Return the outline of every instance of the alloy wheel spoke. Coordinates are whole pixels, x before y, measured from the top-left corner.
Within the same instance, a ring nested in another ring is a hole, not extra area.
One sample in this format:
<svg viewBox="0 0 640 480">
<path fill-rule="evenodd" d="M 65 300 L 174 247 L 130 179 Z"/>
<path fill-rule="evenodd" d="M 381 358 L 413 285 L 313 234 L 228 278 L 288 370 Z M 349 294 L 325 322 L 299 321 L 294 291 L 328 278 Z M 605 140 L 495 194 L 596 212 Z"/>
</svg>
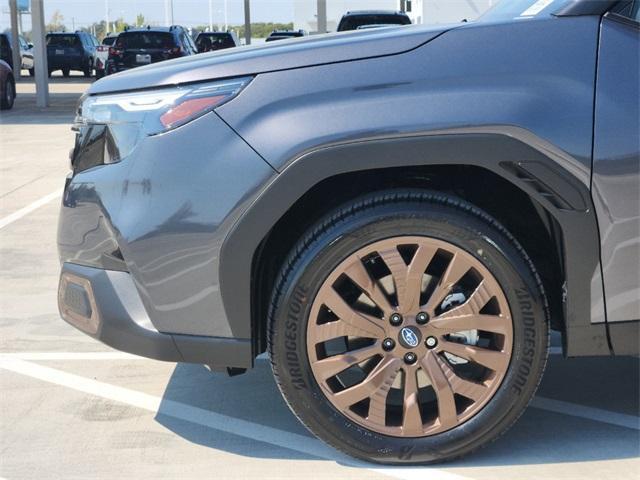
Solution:
<svg viewBox="0 0 640 480">
<path fill-rule="evenodd" d="M 347 408 L 360 401 L 371 396 L 371 402 L 380 402 L 383 396 L 386 402 L 386 396 L 397 374 L 400 367 L 400 360 L 392 357 L 385 357 L 374 368 L 362 382 L 335 394 L 333 399 L 343 408 Z"/>
<path fill-rule="evenodd" d="M 441 426 L 445 428 L 450 428 L 457 424 L 457 415 L 453 389 L 442 369 L 441 365 L 442 361 L 438 359 L 437 354 L 433 352 L 428 352 L 421 362 L 421 365 L 429 378 L 432 386 L 436 394 L 438 407 L 438 419 Z"/>
<path fill-rule="evenodd" d="M 403 410 L 403 417 L 402 430 L 405 435 L 417 436 L 422 434 L 423 430 L 423 426 L 422 417 L 420 411 L 418 394 L 419 394 L 417 379 L 417 369 L 413 368 L 405 368 L 404 373 L 404 387 Z"/>
<path fill-rule="evenodd" d="M 462 257 L 459 253 L 455 253 L 435 289 L 432 293 L 425 306 L 423 309 L 432 314 L 449 293 L 454 285 L 456 285 L 469 270 L 471 266 L 466 259 Z"/>
<path fill-rule="evenodd" d="M 452 390 L 456 393 L 474 401 L 474 402 L 479 400 L 486 394 L 487 388 L 485 384 L 474 382 L 464 379 L 457 375 L 448 363 L 443 361 L 440 365 L 451 386 Z"/>
<path fill-rule="evenodd" d="M 341 320 L 338 320 L 315 326 L 313 330 L 313 339 L 315 343 L 320 343 L 337 338 L 347 336 L 356 336 L 366 338 L 378 338 L 378 335 L 366 332 L 361 329 L 353 327 L 353 326 Z"/>
<path fill-rule="evenodd" d="M 404 308 L 407 312 L 419 307 L 423 276 L 429 264 L 433 258 L 437 250 L 434 246 L 420 245 L 417 249 L 408 267 L 406 285 L 406 294 L 405 298 L 406 304 Z"/>
<path fill-rule="evenodd" d="M 384 332 L 380 320 L 360 312 L 357 312 L 342 299 L 333 288 L 329 288 L 323 297 L 323 303 L 342 321 L 348 324 L 355 330 L 360 332 L 361 336 L 377 338 L 382 336 Z"/>
<path fill-rule="evenodd" d="M 391 272 L 394 282 L 400 310 L 404 313 L 408 313 L 419 306 L 419 302 L 422 285 L 422 278 L 429 264 L 437 250 L 435 247 L 427 245 L 419 245 L 416 250 L 408 266 L 395 246 L 392 248 L 378 252 L 381 257 Z"/>
<path fill-rule="evenodd" d="M 386 317 L 392 313 L 393 309 L 386 296 L 376 281 L 371 276 L 362 263 L 362 262 L 359 258 L 346 269 L 344 273 L 384 312 Z"/>
<path fill-rule="evenodd" d="M 497 315 L 488 315 L 471 314 L 467 315 L 457 315 L 453 316 L 449 315 L 443 315 L 431 320 L 429 324 L 430 328 L 436 329 L 439 334 L 442 335 L 471 330 L 479 330 L 501 334 L 505 333 L 507 329 L 506 323 L 507 319 Z"/>
<path fill-rule="evenodd" d="M 407 280 L 408 268 L 398 250 L 396 246 L 378 252 L 392 275 L 398 303 L 400 310 L 404 310 L 404 306 L 407 305 Z"/>
<path fill-rule="evenodd" d="M 380 352 L 380 347 L 378 343 L 372 345 L 354 350 L 341 354 L 334 355 L 324 359 L 316 361 L 314 366 L 323 379 L 327 379 L 332 377 L 352 366 L 360 363 L 372 357 Z"/>
<path fill-rule="evenodd" d="M 494 371 L 504 370 L 508 361 L 508 355 L 501 351 L 497 351 L 479 347 L 452 342 L 443 340 L 440 344 L 440 348 L 444 351 L 459 357 L 486 367 Z"/>
</svg>

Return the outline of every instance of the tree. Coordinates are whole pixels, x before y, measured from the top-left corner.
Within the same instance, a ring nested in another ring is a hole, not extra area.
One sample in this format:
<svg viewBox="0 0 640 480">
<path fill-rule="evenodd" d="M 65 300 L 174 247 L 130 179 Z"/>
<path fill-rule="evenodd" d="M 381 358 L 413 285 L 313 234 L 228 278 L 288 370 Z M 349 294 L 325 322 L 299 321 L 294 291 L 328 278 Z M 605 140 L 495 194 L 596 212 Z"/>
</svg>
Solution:
<svg viewBox="0 0 640 480">
<path fill-rule="evenodd" d="M 64 24 L 64 17 L 59 10 L 55 10 L 52 16 L 50 22 L 46 26 L 46 31 L 52 32 L 61 31 L 63 32 L 67 30 Z"/>
<path fill-rule="evenodd" d="M 139 27 L 143 27 L 145 24 L 145 18 L 143 14 L 138 14 L 136 17 L 136 26 Z"/>
</svg>

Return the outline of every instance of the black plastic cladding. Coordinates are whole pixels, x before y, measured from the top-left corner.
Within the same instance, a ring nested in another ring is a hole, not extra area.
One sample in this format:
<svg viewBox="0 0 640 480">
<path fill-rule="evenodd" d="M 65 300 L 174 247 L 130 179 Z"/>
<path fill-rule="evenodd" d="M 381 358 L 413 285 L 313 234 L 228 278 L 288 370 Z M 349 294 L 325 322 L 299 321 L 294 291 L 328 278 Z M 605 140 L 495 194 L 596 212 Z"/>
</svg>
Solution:
<svg viewBox="0 0 640 480">
<path fill-rule="evenodd" d="M 516 139 L 497 134 L 459 134 L 387 139 L 335 146 L 308 153 L 288 166 L 244 215 L 226 239 L 222 247 L 220 273 L 221 287 L 225 308 L 231 324 L 247 338 L 251 337 L 254 329 L 247 319 L 252 318 L 251 305 L 251 273 L 253 257 L 261 241 L 281 216 L 307 191 L 321 181 L 340 174 L 364 170 L 393 167 L 431 165 L 470 165 L 488 169 L 513 183 L 537 201 L 557 220 L 562 230 L 565 253 L 566 288 L 565 321 L 569 356 L 610 354 L 605 324 L 591 324 L 590 300 L 584 294 L 591 291 L 590 281 L 599 261 L 597 226 L 589 193 L 584 186 L 567 172 L 561 171 L 556 162 L 532 147 Z M 543 192 L 502 164 L 513 164 L 513 159 L 541 184 L 570 186 L 568 198 L 560 196 L 561 208 Z M 401 162 L 392 152 L 403 151 Z"/>
</svg>

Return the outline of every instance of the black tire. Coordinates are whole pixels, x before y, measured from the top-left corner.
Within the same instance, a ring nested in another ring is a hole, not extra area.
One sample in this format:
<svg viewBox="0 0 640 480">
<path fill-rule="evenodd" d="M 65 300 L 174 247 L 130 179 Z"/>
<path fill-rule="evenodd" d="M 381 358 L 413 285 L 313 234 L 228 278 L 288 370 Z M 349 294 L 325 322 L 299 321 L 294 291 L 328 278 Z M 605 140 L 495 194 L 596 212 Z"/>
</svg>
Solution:
<svg viewBox="0 0 640 480">
<path fill-rule="evenodd" d="M 32 77 L 36 76 L 35 75 L 35 70 L 34 68 L 30 68 L 29 71 L 29 75 Z"/>
<path fill-rule="evenodd" d="M 536 391 L 546 364 L 549 341 L 548 313 L 541 283 L 533 265 L 520 245 L 497 221 L 481 210 L 458 198 L 434 192 L 394 190 L 376 193 L 350 202 L 337 209 L 314 225 L 292 250 L 281 271 L 274 289 L 269 317 L 268 347 L 274 374 L 282 394 L 293 412 L 312 433 L 334 447 L 352 456 L 377 463 L 396 464 L 421 464 L 441 462 L 465 455 L 487 444 L 505 432 L 521 415 Z M 487 404 L 474 416 L 450 430 L 428 436 L 414 438 L 385 435 L 367 429 L 351 421 L 331 404 L 316 381 L 308 361 L 306 340 L 308 318 L 316 293 L 325 279 L 347 256 L 369 244 L 387 238 L 406 235 L 430 236 L 450 243 L 465 250 L 479 260 L 497 280 L 509 304 L 513 321 L 513 348 L 510 363 L 502 382 Z"/>
<path fill-rule="evenodd" d="M 63 76 L 65 77 L 69 77 L 70 75 L 70 69 L 66 68 L 68 69 L 62 69 Z"/>
<path fill-rule="evenodd" d="M 7 78 L 2 98 L 0 101 L 0 109 L 5 110 L 12 109 L 15 101 L 16 91 L 14 78 L 10 74 Z"/>
<path fill-rule="evenodd" d="M 92 60 L 89 60 L 86 67 L 83 69 L 83 73 L 85 78 L 90 78 L 92 75 L 93 68 L 93 64 Z"/>
</svg>

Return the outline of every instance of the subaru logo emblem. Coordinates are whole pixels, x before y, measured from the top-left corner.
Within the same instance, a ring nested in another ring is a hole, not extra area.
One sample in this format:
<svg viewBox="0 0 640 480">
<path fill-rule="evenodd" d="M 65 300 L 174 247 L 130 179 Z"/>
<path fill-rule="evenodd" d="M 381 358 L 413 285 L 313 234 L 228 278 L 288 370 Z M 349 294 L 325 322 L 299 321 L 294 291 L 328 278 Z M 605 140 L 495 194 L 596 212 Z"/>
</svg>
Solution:
<svg viewBox="0 0 640 480">
<path fill-rule="evenodd" d="M 407 346 L 412 348 L 416 347 L 419 343 L 418 337 L 411 328 L 404 327 L 401 331 L 402 338 L 404 342 Z"/>
</svg>

